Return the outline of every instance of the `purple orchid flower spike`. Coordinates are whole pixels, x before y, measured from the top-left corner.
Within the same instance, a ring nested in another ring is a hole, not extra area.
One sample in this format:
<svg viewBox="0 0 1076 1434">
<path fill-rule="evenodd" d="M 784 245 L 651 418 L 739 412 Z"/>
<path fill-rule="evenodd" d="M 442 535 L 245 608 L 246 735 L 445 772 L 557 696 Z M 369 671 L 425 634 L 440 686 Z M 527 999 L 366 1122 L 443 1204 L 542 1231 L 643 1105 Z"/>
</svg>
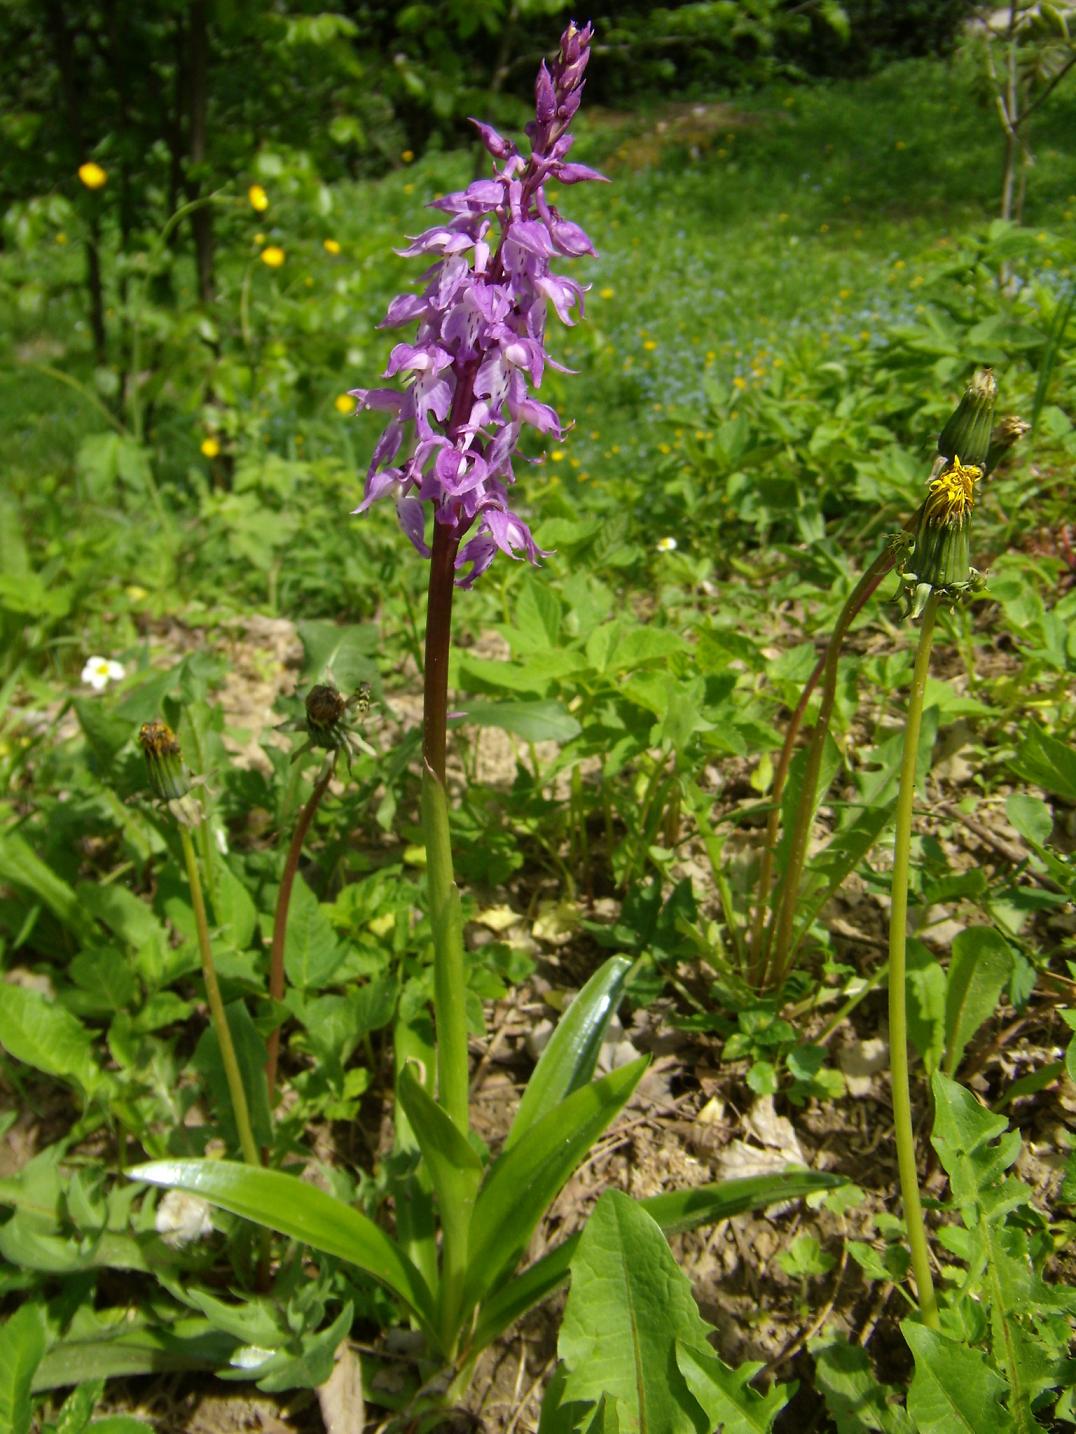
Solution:
<svg viewBox="0 0 1076 1434">
<path fill-rule="evenodd" d="M 536 82 L 536 118 L 525 128 L 532 147 L 529 158 L 488 125 L 472 120 L 494 163 L 493 175 L 431 203 L 446 218 L 413 239 L 401 256 L 433 255 L 423 294 L 403 294 L 392 301 L 381 327 L 393 328 L 419 321 L 415 341 L 394 346 L 384 378 L 403 377 L 404 389 L 353 389 L 359 407 L 387 412 L 390 419 L 373 453 L 358 513 L 388 494 L 395 498 L 401 526 L 421 554 L 431 556 L 424 504 L 432 503 L 434 520 L 451 544 L 457 586 L 469 587 L 500 552 L 536 563 L 542 555 L 524 521 L 510 506 L 509 491 L 515 479 L 512 462 L 524 424 L 559 439 L 566 429 L 555 410 L 532 397 L 547 365 L 563 369 L 544 349 L 548 310 L 569 327 L 582 315 L 585 286 L 552 271 L 553 260 L 595 253 L 587 234 L 550 205 L 544 189 L 549 179 L 565 185 L 605 178 L 587 166 L 568 162 L 571 121 L 580 104 L 593 27 L 571 24 L 561 38 L 560 54 L 550 70 L 543 61 Z"/>
</svg>

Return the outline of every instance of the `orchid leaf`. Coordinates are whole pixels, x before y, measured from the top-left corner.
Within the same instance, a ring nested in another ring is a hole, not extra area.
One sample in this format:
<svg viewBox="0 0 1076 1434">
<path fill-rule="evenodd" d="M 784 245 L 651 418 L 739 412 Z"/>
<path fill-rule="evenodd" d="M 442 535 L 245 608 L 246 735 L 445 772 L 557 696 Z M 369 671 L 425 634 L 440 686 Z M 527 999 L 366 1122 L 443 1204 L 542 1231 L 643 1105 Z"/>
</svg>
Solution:
<svg viewBox="0 0 1076 1434">
<path fill-rule="evenodd" d="M 527 1139 L 501 1153 L 489 1170 L 477 1197 L 472 1224 L 474 1235 L 470 1252 L 471 1265 L 464 1294 L 464 1309 L 472 1307 L 511 1270 L 523 1254 L 535 1226 L 587 1151 L 627 1102 L 650 1060 L 643 1056 L 574 1092 L 530 1128 Z"/>
<path fill-rule="evenodd" d="M 344 1202 L 288 1173 L 250 1167 L 236 1162 L 209 1160 L 160 1160 L 132 1168 L 130 1178 L 165 1187 L 185 1190 L 237 1215 L 253 1221 L 362 1269 L 399 1296 L 422 1322 L 429 1319 L 432 1307 L 430 1293 L 421 1275 L 396 1244 L 373 1221 Z"/>
<path fill-rule="evenodd" d="M 508 1149 L 537 1122 L 575 1090 L 591 1080 L 602 1042 L 619 1002 L 631 961 L 625 957 L 611 957 L 594 974 L 572 1001 L 558 1023 L 528 1082 L 504 1147 Z"/>
</svg>

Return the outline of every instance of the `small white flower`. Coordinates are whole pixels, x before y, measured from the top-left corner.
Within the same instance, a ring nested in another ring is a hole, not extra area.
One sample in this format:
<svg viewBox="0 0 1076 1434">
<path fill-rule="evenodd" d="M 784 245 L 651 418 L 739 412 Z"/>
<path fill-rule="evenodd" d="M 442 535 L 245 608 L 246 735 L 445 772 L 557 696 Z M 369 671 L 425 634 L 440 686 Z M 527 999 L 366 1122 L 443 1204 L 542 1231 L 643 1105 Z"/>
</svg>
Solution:
<svg viewBox="0 0 1076 1434">
<path fill-rule="evenodd" d="M 164 1243 L 173 1248 L 178 1248 L 207 1236 L 212 1232 L 211 1207 L 204 1199 L 180 1190 L 172 1189 L 165 1194 L 156 1211 L 155 1226 Z"/>
<path fill-rule="evenodd" d="M 125 674 L 125 669 L 119 662 L 99 656 L 91 656 L 84 665 L 81 675 L 81 681 L 88 684 L 98 691 L 103 690 L 109 682 L 121 680 Z"/>
<path fill-rule="evenodd" d="M 657 551 L 662 552 L 671 552 L 676 550 L 678 546 L 677 540 L 671 536 L 667 536 L 659 539 L 656 544 Z"/>
</svg>

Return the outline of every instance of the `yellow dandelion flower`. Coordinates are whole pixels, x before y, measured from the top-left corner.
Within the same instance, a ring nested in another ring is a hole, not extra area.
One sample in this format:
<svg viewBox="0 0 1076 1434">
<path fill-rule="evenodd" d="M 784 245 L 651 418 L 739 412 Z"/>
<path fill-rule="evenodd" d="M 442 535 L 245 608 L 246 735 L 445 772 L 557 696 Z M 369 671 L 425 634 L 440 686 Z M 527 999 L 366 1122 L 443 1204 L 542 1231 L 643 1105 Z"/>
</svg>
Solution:
<svg viewBox="0 0 1076 1434">
<path fill-rule="evenodd" d="M 260 257 L 262 262 L 271 268 L 279 268 L 285 263 L 285 251 L 280 247 L 275 245 L 271 245 L 262 250 Z"/>
<path fill-rule="evenodd" d="M 405 164 L 409 164 L 412 163 L 415 157 L 413 152 L 410 148 L 402 150 L 400 157 L 401 161 Z"/>
<path fill-rule="evenodd" d="M 269 208 L 269 200 L 266 190 L 259 184 L 253 184 L 248 188 L 247 195 L 251 207 L 258 213 L 264 213 Z"/>
<path fill-rule="evenodd" d="M 555 449 L 550 453 L 550 457 L 553 462 L 560 463 L 565 457 L 565 452 L 559 449 Z"/>
<path fill-rule="evenodd" d="M 323 239 L 323 248 L 330 255 L 335 256 L 341 254 L 341 245 L 336 239 L 330 238 Z"/>
<path fill-rule="evenodd" d="M 59 245 L 65 245 L 68 241 L 68 237 L 65 232 L 59 231 L 55 236 L 55 243 Z"/>
<path fill-rule="evenodd" d="M 208 436 L 201 442 L 200 449 L 202 455 L 208 459 L 216 458 L 221 453 L 221 445 L 217 438 L 213 436 Z"/>
<path fill-rule="evenodd" d="M 254 235 L 254 243 L 259 246 L 265 243 L 266 237 L 264 233 L 259 232 Z"/>
<path fill-rule="evenodd" d="M 354 414 L 356 409 L 356 402 L 354 398 L 345 393 L 341 393 L 334 399 L 334 406 L 339 413 L 346 416 L 350 416 Z"/>
<path fill-rule="evenodd" d="M 81 165 L 78 169 L 78 177 L 84 186 L 91 190 L 98 190 L 106 184 L 108 176 L 106 171 L 96 163 L 91 161 Z"/>
<path fill-rule="evenodd" d="M 733 386 L 737 389 L 741 391 L 745 390 L 747 386 L 747 381 L 741 376 L 738 375 L 733 378 Z"/>
<path fill-rule="evenodd" d="M 599 291 L 599 297 L 603 299 L 610 299 L 614 297 L 615 291 L 612 287 L 606 286 Z"/>
<path fill-rule="evenodd" d="M 657 342 L 652 339 L 648 339 L 644 342 L 643 346 L 645 350 L 650 351 L 656 350 L 658 346 Z"/>
<path fill-rule="evenodd" d="M 928 497 L 924 515 L 928 522 L 936 525 L 949 524 L 962 521 L 971 511 L 974 505 L 974 486 L 982 478 L 982 469 L 975 465 L 964 465 L 957 454 L 949 467 L 929 484 Z"/>
<path fill-rule="evenodd" d="M 406 195 L 411 195 L 415 189 L 415 184 L 411 182 L 403 184 L 403 193 Z"/>
</svg>

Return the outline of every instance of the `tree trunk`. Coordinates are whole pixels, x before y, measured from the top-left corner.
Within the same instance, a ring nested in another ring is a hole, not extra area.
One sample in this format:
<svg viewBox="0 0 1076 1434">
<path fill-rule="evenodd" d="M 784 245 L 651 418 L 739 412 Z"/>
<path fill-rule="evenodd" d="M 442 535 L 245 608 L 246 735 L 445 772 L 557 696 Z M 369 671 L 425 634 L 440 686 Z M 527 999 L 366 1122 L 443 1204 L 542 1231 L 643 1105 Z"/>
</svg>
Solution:
<svg viewBox="0 0 1076 1434">
<path fill-rule="evenodd" d="M 208 116 L 208 73 L 209 57 L 207 0 L 192 0 L 189 12 L 190 21 L 189 44 L 190 67 L 189 108 L 189 159 L 196 176 L 188 181 L 188 193 L 190 200 L 198 197 L 202 187 L 202 177 L 199 172 L 206 159 Z M 195 247 L 198 294 L 202 303 L 210 304 L 215 296 L 213 219 L 210 205 L 202 205 L 190 214 Z"/>
<path fill-rule="evenodd" d="M 85 160 L 78 67 L 76 60 L 73 34 L 68 27 L 64 6 L 57 0 L 48 0 L 47 19 L 60 80 L 61 95 L 67 119 L 72 172 Z M 89 223 L 89 235 L 85 242 L 86 283 L 95 362 L 101 367 L 107 363 L 107 338 L 99 246 L 99 219 L 95 208 Z"/>
</svg>

